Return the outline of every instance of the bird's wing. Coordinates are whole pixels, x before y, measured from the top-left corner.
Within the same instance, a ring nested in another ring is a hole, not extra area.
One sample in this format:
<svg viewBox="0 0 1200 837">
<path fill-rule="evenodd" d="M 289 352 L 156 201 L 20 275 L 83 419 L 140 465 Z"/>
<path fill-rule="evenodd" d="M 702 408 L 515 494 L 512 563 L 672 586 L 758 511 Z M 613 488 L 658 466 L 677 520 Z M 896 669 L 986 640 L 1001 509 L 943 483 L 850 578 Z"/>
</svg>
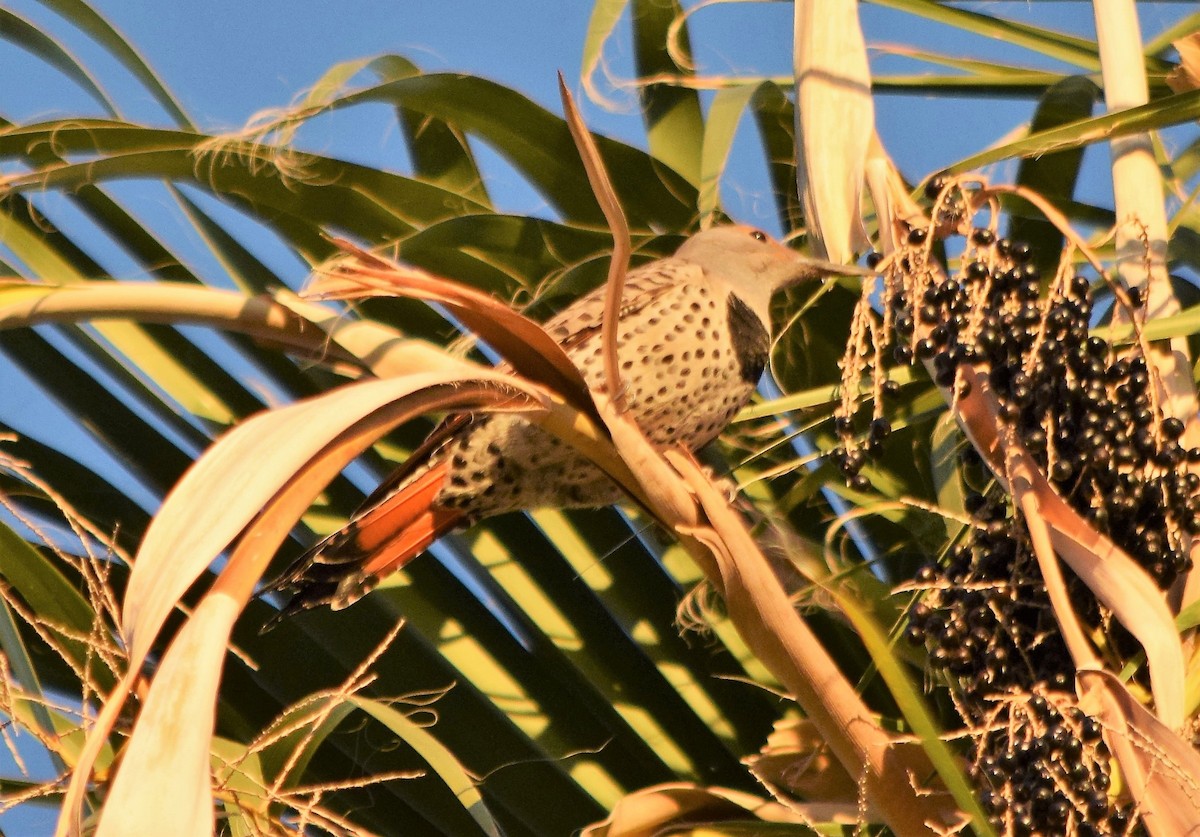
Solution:
<svg viewBox="0 0 1200 837">
<path fill-rule="evenodd" d="M 619 315 L 622 319 L 639 311 L 673 289 L 689 283 L 704 281 L 704 272 L 698 265 L 680 259 L 669 258 L 659 260 L 629 271 L 624 284 Z M 607 285 L 601 285 L 552 317 L 544 325 L 545 329 L 570 355 L 589 339 L 600 336 L 606 300 Z"/>
</svg>

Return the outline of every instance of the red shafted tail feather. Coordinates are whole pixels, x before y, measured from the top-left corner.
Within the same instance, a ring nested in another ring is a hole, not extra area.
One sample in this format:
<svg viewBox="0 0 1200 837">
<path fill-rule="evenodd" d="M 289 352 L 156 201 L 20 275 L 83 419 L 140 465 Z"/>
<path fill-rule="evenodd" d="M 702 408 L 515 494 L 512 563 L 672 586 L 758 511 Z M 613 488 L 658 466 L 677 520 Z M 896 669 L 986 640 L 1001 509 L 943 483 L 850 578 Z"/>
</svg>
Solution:
<svg viewBox="0 0 1200 837">
<path fill-rule="evenodd" d="M 446 478 L 447 463 L 441 462 L 407 481 L 402 487 L 360 512 L 342 529 L 327 538 L 300 557 L 269 589 L 293 589 L 294 596 L 265 627 L 269 627 L 284 617 L 323 604 L 329 604 L 334 610 L 346 607 L 371 590 L 382 579 L 420 554 L 439 537 L 466 522 L 464 513 L 456 509 L 437 506 L 434 501 Z"/>
<path fill-rule="evenodd" d="M 455 509 L 436 506 L 434 501 L 445 480 L 448 466 L 445 461 L 425 471 L 398 491 L 350 522 L 345 530 L 352 539 L 350 549 L 367 557 L 356 572 L 367 578 L 382 578 L 400 568 L 423 551 L 439 537 L 459 525 L 464 518 L 463 513 Z"/>
</svg>

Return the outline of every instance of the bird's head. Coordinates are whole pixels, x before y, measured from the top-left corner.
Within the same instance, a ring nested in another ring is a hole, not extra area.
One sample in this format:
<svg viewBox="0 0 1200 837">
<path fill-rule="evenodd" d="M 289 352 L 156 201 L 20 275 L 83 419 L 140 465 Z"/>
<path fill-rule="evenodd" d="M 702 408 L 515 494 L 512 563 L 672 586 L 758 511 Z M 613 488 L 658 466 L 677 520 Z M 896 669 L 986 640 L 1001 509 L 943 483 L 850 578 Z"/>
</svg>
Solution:
<svg viewBox="0 0 1200 837">
<path fill-rule="evenodd" d="M 770 298 L 778 291 L 828 274 L 857 272 L 858 268 L 841 266 L 808 258 L 782 244 L 760 230 L 746 225 L 724 225 L 707 229 L 690 237 L 676 252 L 676 257 L 698 265 L 714 280 L 725 284 L 769 327 Z"/>
</svg>

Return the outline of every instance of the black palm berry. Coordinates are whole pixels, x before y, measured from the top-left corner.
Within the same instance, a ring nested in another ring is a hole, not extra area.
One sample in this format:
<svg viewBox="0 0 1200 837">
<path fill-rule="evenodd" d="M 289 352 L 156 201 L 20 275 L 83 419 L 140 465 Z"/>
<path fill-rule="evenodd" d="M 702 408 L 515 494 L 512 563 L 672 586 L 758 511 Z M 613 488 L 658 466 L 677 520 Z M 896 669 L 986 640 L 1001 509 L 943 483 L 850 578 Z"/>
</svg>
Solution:
<svg viewBox="0 0 1200 837">
<path fill-rule="evenodd" d="M 1023 241 L 1016 241 L 1011 244 L 1010 251 L 1010 255 L 1013 260 L 1020 263 L 1026 262 L 1032 257 L 1032 251 L 1029 244 Z"/>
<path fill-rule="evenodd" d="M 1156 442 L 1154 435 L 1148 427 L 1142 427 L 1135 430 L 1132 436 L 1133 443 L 1138 452 L 1144 454 L 1148 453 L 1154 449 Z"/>
<path fill-rule="evenodd" d="M 995 243 L 996 239 L 996 235 L 991 229 L 983 228 L 979 228 L 972 231 L 971 237 L 972 242 L 978 246 L 983 247 L 988 247 Z"/>
<path fill-rule="evenodd" d="M 857 475 L 865 464 L 866 460 L 865 454 L 861 450 L 856 449 L 847 451 L 842 455 L 839 466 L 843 473 L 850 477 Z"/>
<path fill-rule="evenodd" d="M 927 564 L 919 568 L 915 575 L 916 581 L 925 584 L 931 583 L 937 580 L 940 574 L 937 566 L 933 564 Z"/>
<path fill-rule="evenodd" d="M 890 422 L 885 418 L 880 417 L 872 420 L 869 431 L 871 438 L 881 441 L 885 440 L 892 434 L 892 427 Z"/>
<path fill-rule="evenodd" d="M 1074 473 L 1074 469 L 1066 459 L 1061 459 L 1050 467 L 1050 478 L 1056 482 L 1067 482 Z"/>
<path fill-rule="evenodd" d="M 1094 743 L 1100 740 L 1102 736 L 1102 728 L 1099 722 L 1095 718 L 1089 717 L 1085 717 L 1080 725 L 1079 735 L 1084 742 Z"/>
<path fill-rule="evenodd" d="M 976 282 L 981 281 L 989 277 L 990 273 L 990 269 L 986 263 L 979 261 L 973 261 L 968 264 L 965 272 L 968 280 Z"/>
<path fill-rule="evenodd" d="M 968 366 L 985 375 L 999 418 L 1076 511 L 1140 562 L 1160 584 L 1167 585 L 1191 564 L 1167 532 L 1200 532 L 1200 474 L 1181 473 L 1183 462 L 1200 462 L 1200 448 L 1182 448 L 1183 422 L 1162 418 L 1151 392 L 1151 369 L 1137 348 L 1114 347 L 1088 331 L 1093 312 L 1089 278 L 1079 275 L 1044 288 L 1031 246 L 998 238 L 988 229 L 974 229 L 957 273 L 909 275 L 885 299 L 894 328 L 892 354 L 898 363 L 925 360 L 935 381 L 944 388 L 962 384 Z M 1124 834 L 1130 826 L 1130 809 L 1115 810 L 1108 798 L 1108 756 L 1099 722 L 1070 707 L 1075 671 L 1057 628 L 1027 533 L 1007 496 L 986 488 L 993 475 L 974 453 L 960 457 L 971 526 L 939 564 L 929 564 L 916 575 L 924 590 L 920 606 L 912 609 L 904 638 L 926 652 L 937 679 L 954 690 L 974 736 L 969 738 L 982 800 L 999 834 Z M 1069 601 L 1091 630 L 1108 631 L 1095 598 L 1083 584 L 1067 580 Z M 895 263 L 898 271 L 924 270 L 931 231 L 918 227 Z M 861 449 L 877 456 L 891 429 L 873 424 Z M 855 456 L 837 460 L 853 484 L 869 487 Z M 955 195 L 956 207 L 934 221 L 942 227 L 968 204 Z M 1031 696 L 1026 704 L 1010 700 L 1013 694 Z M 1114 649 L 1127 641 L 1110 635 Z"/>
<path fill-rule="evenodd" d="M 946 177 L 939 175 L 927 182 L 924 188 L 924 194 L 930 200 L 936 200 L 945 189 L 949 182 Z"/>
<path fill-rule="evenodd" d="M 1176 440 L 1182 436 L 1185 430 L 1185 425 L 1182 420 L 1176 417 L 1168 417 L 1162 422 L 1161 429 L 1163 434 L 1167 439 Z"/>
<path fill-rule="evenodd" d="M 1041 277 L 1039 269 L 1034 264 L 1021 264 L 1013 269 L 1015 274 L 1020 282 L 1039 282 Z"/>
</svg>

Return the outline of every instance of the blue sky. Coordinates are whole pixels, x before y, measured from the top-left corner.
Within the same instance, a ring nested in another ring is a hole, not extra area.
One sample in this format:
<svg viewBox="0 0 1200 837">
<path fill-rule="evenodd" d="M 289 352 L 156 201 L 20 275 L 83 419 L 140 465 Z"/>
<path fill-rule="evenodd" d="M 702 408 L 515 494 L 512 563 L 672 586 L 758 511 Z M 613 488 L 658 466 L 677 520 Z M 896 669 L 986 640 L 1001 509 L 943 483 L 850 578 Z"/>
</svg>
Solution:
<svg viewBox="0 0 1200 837">
<path fill-rule="evenodd" d="M 557 111 L 556 71 L 576 82 L 591 4 L 585 0 L 354 0 L 336 5 L 320 0 L 207 0 L 190 4 L 146 0 L 102 0 L 94 5 L 138 48 L 200 126 L 210 129 L 236 129 L 262 109 L 285 106 L 335 62 L 392 52 L 402 54 L 430 70 L 461 70 L 497 79 Z M 919 177 L 998 138 L 1030 113 L 1030 102 L 997 100 L 984 109 L 957 107 L 953 101 L 882 95 L 878 103 L 880 129 L 885 141 L 910 176 Z M 704 73 L 788 74 L 792 5 L 778 2 L 744 2 L 711 6 L 693 16 L 690 23 L 698 60 Z M 0 71 L 21 83 L 8 85 L 0 101 L 0 114 L 25 119 L 94 110 L 92 103 L 69 82 L 11 46 L 0 44 Z M 1056 65 L 1020 48 L 966 34 L 886 9 L 866 6 L 862 15 L 870 42 L 915 44 L 951 54 L 1000 57 L 1044 67 Z M 12 0 L 4 5 L 35 22 L 45 22 L 114 95 L 129 118 L 164 123 L 164 114 L 107 56 L 34 0 Z M 403 154 L 383 108 L 355 115 L 328 134 L 305 136 L 314 149 L 400 166 Z M 1090 36 L 1090 4 L 1077 2 L 1035 3 L 962 4 L 988 8 Z M 762 167 L 751 164 L 736 167 L 724 193 L 731 212 L 747 220 L 769 217 L 753 174 Z M 641 142 L 642 128 L 634 102 L 626 95 L 618 112 L 584 101 L 585 116 L 594 128 L 634 143 Z M 605 55 L 613 72 L 627 78 L 631 71 L 626 31 L 621 27 Z M 528 212 L 536 199 L 498 173 L 498 199 Z M 1185 4 L 1163 4 L 1144 12 L 1147 31 L 1153 32 L 1186 11 Z M 913 63 L 876 55 L 875 68 L 913 69 Z M 745 129 L 738 149 L 749 154 L 754 139 Z"/>
<path fill-rule="evenodd" d="M 186 3 L 145 0 L 101 0 L 94 5 L 143 53 L 199 126 L 209 129 L 236 129 L 257 112 L 286 105 L 336 62 L 391 52 L 402 54 L 430 70 L 460 70 L 494 78 L 557 110 L 556 71 L 563 70 L 577 92 L 581 50 L 592 4 L 586 0 L 354 0 L 334 5 L 323 0 L 208 0 Z M 998 100 L 981 109 L 977 103 L 886 95 L 878 99 L 878 124 L 885 143 L 910 177 L 920 177 L 999 138 L 1031 113 L 1030 101 Z M 791 65 L 791 3 L 737 2 L 707 7 L 690 18 L 693 40 L 702 72 L 786 75 Z M 90 100 L 62 76 L 13 47 L 0 42 L 0 72 L 10 81 L 0 98 L 0 114 L 23 119 L 96 111 Z M 864 5 L 863 19 L 870 43 L 902 43 L 958 55 L 998 57 L 1039 67 L 1062 68 L 1022 48 L 967 34 L 888 9 Z M 93 71 L 130 118 L 164 125 L 165 115 L 108 56 L 34 0 L 11 0 L 3 5 L 54 32 Z M 402 168 L 404 153 L 386 107 L 342 114 L 323 135 L 316 127 L 303 135 L 311 149 Z M 744 125 L 724 193 L 729 212 L 745 221 L 770 219 L 755 138 Z M 1032 3 L 961 4 L 1033 20 L 1083 35 L 1092 35 L 1090 4 L 1078 2 Z M 634 143 L 642 142 L 642 127 L 633 99 L 617 95 L 624 107 L 614 112 L 584 101 L 585 116 L 594 128 Z M 538 200 L 492 159 L 490 185 L 500 204 L 516 211 L 538 211 Z M 620 26 L 605 55 L 613 72 L 626 78 L 631 74 L 627 30 Z M 1186 3 L 1153 4 L 1143 12 L 1146 32 L 1155 32 L 1188 10 Z M 876 54 L 874 68 L 913 71 L 915 63 Z"/>
<path fill-rule="evenodd" d="M 104 0 L 95 4 L 142 52 L 201 127 L 236 128 L 259 110 L 285 105 L 337 61 L 390 52 L 403 54 L 426 68 L 460 70 L 488 76 L 524 92 L 548 107 L 558 109 L 555 73 L 561 68 L 570 80 L 576 79 L 591 4 L 582 0 L 392 0 L 352 0 L 335 6 L 322 0 L 206 0 L 196 3 L 154 2 L 150 0 Z M 790 69 L 791 4 L 754 2 L 715 6 L 693 15 L 690 26 L 704 72 L 785 75 Z M 890 147 L 919 174 L 976 149 L 1015 123 L 1028 103 L 1000 102 L 994 111 L 961 120 L 931 139 L 928 124 L 947 117 L 945 100 L 924 107 L 919 101 L 885 96 L 880 102 L 880 126 Z M 0 47 L 0 66 L 25 83 L 11 86 L 1 106 L 6 114 L 28 117 L 91 107 L 88 101 L 52 70 L 35 71 L 37 64 L 9 46 Z M 989 53 L 1034 62 L 1038 59 L 1025 51 L 959 33 L 884 9 L 866 7 L 863 18 L 871 41 L 916 43 L 959 54 Z M 161 112 L 102 52 L 58 22 L 52 28 L 101 79 L 132 118 L 161 122 Z M 585 103 L 585 114 L 593 127 L 637 143 L 643 132 L 632 101 L 626 98 L 624 111 L 613 113 Z M 351 138 L 344 132 L 327 142 L 326 149 L 372 154 L 389 140 L 381 130 Z M 1054 22 L 1086 34 L 1091 29 L 1087 3 L 1051 3 Z M 630 74 L 628 42 L 621 29 L 606 54 L 614 72 Z M 35 21 L 58 21 L 34 0 L 17 0 L 8 6 Z M 1003 3 L 1005 14 L 1030 15 L 1025 3 Z"/>
<path fill-rule="evenodd" d="M 158 0 L 103 0 L 94 4 L 141 52 L 200 127 L 217 130 L 238 128 L 259 111 L 286 105 L 336 62 L 385 53 L 400 53 L 430 70 L 458 70 L 487 76 L 519 90 L 558 111 L 556 71 L 562 70 L 583 102 L 577 83 L 583 42 L 592 3 L 581 0 L 390 0 L 204 0 L 189 3 Z M 997 101 L 986 104 L 887 96 L 878 99 L 878 121 L 884 141 L 910 177 L 920 177 L 999 138 L 1032 113 L 1031 101 Z M 705 73 L 788 74 L 791 61 L 791 4 L 755 2 L 705 8 L 693 18 L 692 38 Z M 6 43 L 0 43 L 0 115 L 19 122 L 96 111 L 91 101 L 55 71 Z M 314 150 L 402 169 L 405 155 L 387 108 L 365 108 L 305 132 L 304 141 Z M 0 419 L 36 437 L 65 446 L 98 467 L 113 467 L 104 452 L 55 416 L 37 389 L 0 358 Z M 53 31 L 93 71 L 131 119 L 166 125 L 166 116 L 109 57 L 34 0 L 12 0 L 1 5 Z M 870 6 L 863 13 L 869 41 L 913 43 L 952 54 L 1003 57 L 1042 67 L 1055 65 L 1011 45 L 987 41 Z M 749 130 L 742 130 L 724 195 L 730 213 L 741 220 L 763 222 L 771 219 L 756 139 Z M 1089 3 L 982 3 L 986 8 L 1091 36 Z M 501 207 L 518 212 L 541 212 L 541 202 L 499 160 L 485 153 L 490 190 Z M 632 98 L 614 113 L 584 100 L 584 115 L 593 128 L 642 145 L 642 125 Z M 626 78 L 631 73 L 627 29 L 621 26 L 606 55 L 612 71 Z M 1147 34 L 1191 10 L 1189 4 L 1167 4 L 1144 11 Z M 45 819 L 9 814 L 0 823 L 11 835 L 49 833 Z M 89 242 L 119 276 L 129 267 L 106 241 Z M 269 241 L 255 244 L 299 281 L 303 266 L 271 254 Z M 1102 189 L 1105 152 L 1089 152 Z M 904 68 L 905 61 L 877 58 L 876 67 Z M 160 204 L 141 205 L 142 213 L 153 214 Z M 130 189 L 129 201 L 142 201 L 138 189 Z M 1011 165 L 998 170 L 1001 178 L 1016 171 Z M 205 264 L 197 245 L 195 259 Z"/>
</svg>

